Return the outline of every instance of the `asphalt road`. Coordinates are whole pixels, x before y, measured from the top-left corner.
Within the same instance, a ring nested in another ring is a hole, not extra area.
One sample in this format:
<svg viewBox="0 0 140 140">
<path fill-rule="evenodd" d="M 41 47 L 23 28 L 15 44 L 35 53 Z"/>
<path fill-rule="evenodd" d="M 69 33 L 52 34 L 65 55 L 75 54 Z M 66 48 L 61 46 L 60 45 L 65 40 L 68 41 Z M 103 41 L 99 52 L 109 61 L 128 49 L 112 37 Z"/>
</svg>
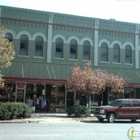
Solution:
<svg viewBox="0 0 140 140">
<path fill-rule="evenodd" d="M 97 121 L 88 121 L 78 122 L 74 121 L 76 122 L 61 122 L 49 123 L 51 122 L 43 123 L 1 123 L 0 126 L 0 140 L 129 140 L 128 136 L 127 135 L 128 129 L 133 126 L 135 130 L 140 130 L 140 122 L 134 123 L 129 122 L 131 121 L 118 121 L 112 124 L 105 122 L 101 123 Z"/>
</svg>

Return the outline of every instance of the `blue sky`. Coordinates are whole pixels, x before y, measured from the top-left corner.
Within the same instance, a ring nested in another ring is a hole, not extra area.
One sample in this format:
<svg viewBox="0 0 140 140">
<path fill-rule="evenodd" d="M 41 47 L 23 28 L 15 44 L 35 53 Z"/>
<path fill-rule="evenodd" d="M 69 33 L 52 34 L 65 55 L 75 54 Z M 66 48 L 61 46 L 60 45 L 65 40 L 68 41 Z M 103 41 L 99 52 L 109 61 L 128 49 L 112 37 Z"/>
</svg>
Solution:
<svg viewBox="0 0 140 140">
<path fill-rule="evenodd" d="M 84 16 L 107 19 L 111 19 L 110 18 L 120 21 L 123 21 L 136 23 L 140 23 L 140 0 L 68 0 L 70 1 L 66 0 L 0 0 L 0 5 L 3 5 L 17 7 L 31 9 L 46 11 L 62 13 L 77 15 Z"/>
</svg>

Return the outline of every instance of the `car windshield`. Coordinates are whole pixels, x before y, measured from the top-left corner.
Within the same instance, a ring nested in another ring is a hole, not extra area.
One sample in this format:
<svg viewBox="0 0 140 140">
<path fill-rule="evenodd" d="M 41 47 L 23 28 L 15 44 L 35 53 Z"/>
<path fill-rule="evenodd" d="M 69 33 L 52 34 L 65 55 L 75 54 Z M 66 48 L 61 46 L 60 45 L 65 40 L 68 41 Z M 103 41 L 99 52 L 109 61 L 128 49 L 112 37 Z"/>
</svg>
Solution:
<svg viewBox="0 0 140 140">
<path fill-rule="evenodd" d="M 115 106 L 118 107 L 121 103 L 121 101 L 117 100 L 113 101 L 111 104 L 111 106 Z"/>
</svg>

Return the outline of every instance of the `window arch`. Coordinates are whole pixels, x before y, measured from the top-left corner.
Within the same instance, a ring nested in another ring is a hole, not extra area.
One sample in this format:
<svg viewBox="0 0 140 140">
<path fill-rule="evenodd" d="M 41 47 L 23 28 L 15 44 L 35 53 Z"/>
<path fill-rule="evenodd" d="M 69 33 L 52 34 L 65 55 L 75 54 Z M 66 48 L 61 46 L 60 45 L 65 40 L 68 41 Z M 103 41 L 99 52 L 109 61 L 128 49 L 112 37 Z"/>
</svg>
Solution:
<svg viewBox="0 0 140 140">
<path fill-rule="evenodd" d="M 20 38 L 20 46 L 19 53 L 20 55 L 24 55 L 27 56 L 28 54 L 28 36 L 26 35 L 21 35 Z"/>
<path fill-rule="evenodd" d="M 10 42 L 14 41 L 13 40 L 13 35 L 10 33 L 6 33 L 6 36 L 5 36 L 9 41 Z"/>
<path fill-rule="evenodd" d="M 83 60 L 90 60 L 90 42 L 88 41 L 84 41 L 83 46 Z"/>
<path fill-rule="evenodd" d="M 37 36 L 35 39 L 35 56 L 37 56 L 42 57 L 43 55 L 43 38 L 41 36 Z"/>
<path fill-rule="evenodd" d="M 125 48 L 125 63 L 132 63 L 132 49 L 130 45 L 127 45 Z"/>
<path fill-rule="evenodd" d="M 57 38 L 56 41 L 55 55 L 56 58 L 63 58 L 63 40 L 61 38 Z"/>
<path fill-rule="evenodd" d="M 118 44 L 114 44 L 113 47 L 113 62 L 118 62 L 119 64 L 120 60 L 120 46 Z"/>
<path fill-rule="evenodd" d="M 77 59 L 77 41 L 74 39 L 73 38 L 70 42 L 70 54 L 69 58 L 72 59 Z"/>
<path fill-rule="evenodd" d="M 108 47 L 107 43 L 103 42 L 101 45 L 101 61 L 108 61 Z"/>
</svg>

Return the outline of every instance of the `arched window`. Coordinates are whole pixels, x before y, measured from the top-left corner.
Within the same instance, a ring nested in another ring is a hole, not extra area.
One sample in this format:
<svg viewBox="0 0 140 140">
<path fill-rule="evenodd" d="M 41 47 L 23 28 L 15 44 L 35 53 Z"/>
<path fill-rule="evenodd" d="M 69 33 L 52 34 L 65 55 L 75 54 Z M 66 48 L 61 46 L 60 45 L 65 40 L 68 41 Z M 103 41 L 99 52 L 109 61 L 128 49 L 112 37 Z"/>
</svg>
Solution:
<svg viewBox="0 0 140 140">
<path fill-rule="evenodd" d="M 132 49 L 130 45 L 127 45 L 125 48 L 125 63 L 132 63 Z"/>
<path fill-rule="evenodd" d="M 77 59 L 77 41 L 73 39 L 70 41 L 70 54 L 69 58 L 72 59 Z"/>
<path fill-rule="evenodd" d="M 90 42 L 88 41 L 84 41 L 83 46 L 83 60 L 90 60 Z"/>
<path fill-rule="evenodd" d="M 63 58 L 63 40 L 61 38 L 57 38 L 56 40 L 56 44 L 55 57 L 58 58 Z"/>
<path fill-rule="evenodd" d="M 28 54 L 28 36 L 26 35 L 21 35 L 20 38 L 20 44 L 19 55 L 23 55 L 27 56 Z"/>
<path fill-rule="evenodd" d="M 13 35 L 10 33 L 6 33 L 5 37 L 10 41 L 8 42 L 12 42 L 13 40 Z"/>
<path fill-rule="evenodd" d="M 101 61 L 105 61 L 108 62 L 108 47 L 107 43 L 103 42 L 101 45 Z"/>
<path fill-rule="evenodd" d="M 113 62 L 118 62 L 119 64 L 120 60 L 120 46 L 118 44 L 114 44 L 113 49 Z"/>
<path fill-rule="evenodd" d="M 42 57 L 43 55 L 43 38 L 41 36 L 37 36 L 35 39 L 35 56 L 37 56 Z"/>
</svg>

